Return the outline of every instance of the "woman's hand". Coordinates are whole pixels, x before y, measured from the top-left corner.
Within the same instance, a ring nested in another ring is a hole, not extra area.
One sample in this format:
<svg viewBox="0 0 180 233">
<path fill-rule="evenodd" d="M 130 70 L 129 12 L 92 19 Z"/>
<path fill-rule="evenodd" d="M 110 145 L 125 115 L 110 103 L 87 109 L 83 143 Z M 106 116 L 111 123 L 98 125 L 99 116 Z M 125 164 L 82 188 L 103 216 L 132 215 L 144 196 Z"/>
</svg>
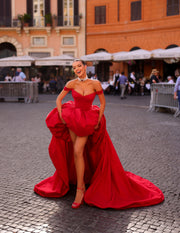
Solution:
<svg viewBox="0 0 180 233">
<path fill-rule="evenodd" d="M 59 115 L 60 119 L 61 120 L 63 124 L 67 124 L 66 123 L 62 117 L 62 116 L 61 112 Z"/>
<path fill-rule="evenodd" d="M 175 101 L 177 98 L 177 93 L 175 91 L 174 96 Z"/>
<path fill-rule="evenodd" d="M 99 127 L 99 121 L 96 126 L 94 128 L 96 131 Z"/>
</svg>

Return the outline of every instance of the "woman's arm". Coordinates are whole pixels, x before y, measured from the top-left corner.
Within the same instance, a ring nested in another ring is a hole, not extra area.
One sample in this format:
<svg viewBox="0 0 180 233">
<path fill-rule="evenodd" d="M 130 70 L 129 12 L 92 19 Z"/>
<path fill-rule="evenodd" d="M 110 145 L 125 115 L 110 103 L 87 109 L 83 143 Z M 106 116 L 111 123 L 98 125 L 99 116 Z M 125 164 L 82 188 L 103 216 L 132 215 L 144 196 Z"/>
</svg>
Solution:
<svg viewBox="0 0 180 233">
<path fill-rule="evenodd" d="M 105 100 L 104 93 L 103 93 L 101 83 L 98 81 L 96 81 L 95 86 L 95 91 L 97 92 L 102 91 L 99 95 L 98 93 L 98 95 L 100 102 L 100 107 L 98 121 L 97 126 L 96 124 L 95 129 L 98 129 L 99 125 L 99 124 L 104 113 L 106 101 Z"/>
<path fill-rule="evenodd" d="M 57 98 L 56 100 L 56 104 L 59 114 L 61 120 L 65 125 L 65 122 L 62 117 L 61 106 L 62 108 L 62 102 L 63 98 L 67 95 L 70 89 L 72 89 L 72 81 L 70 81 L 66 84 L 65 88 L 66 87 L 66 89 L 64 88 L 60 93 Z"/>
</svg>

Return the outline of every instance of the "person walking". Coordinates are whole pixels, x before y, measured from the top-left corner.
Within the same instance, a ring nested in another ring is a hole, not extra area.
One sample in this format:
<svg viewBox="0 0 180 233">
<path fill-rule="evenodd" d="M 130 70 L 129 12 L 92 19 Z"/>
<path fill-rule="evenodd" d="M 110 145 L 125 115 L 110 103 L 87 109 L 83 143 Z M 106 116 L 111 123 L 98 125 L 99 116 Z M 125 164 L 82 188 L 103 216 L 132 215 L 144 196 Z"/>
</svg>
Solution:
<svg viewBox="0 0 180 233">
<path fill-rule="evenodd" d="M 121 99 L 125 99 L 126 97 L 124 95 L 125 90 L 127 81 L 129 80 L 127 78 L 124 74 L 124 72 L 121 72 L 121 76 L 119 78 L 117 82 L 117 85 L 120 84 L 121 95 Z"/>
</svg>

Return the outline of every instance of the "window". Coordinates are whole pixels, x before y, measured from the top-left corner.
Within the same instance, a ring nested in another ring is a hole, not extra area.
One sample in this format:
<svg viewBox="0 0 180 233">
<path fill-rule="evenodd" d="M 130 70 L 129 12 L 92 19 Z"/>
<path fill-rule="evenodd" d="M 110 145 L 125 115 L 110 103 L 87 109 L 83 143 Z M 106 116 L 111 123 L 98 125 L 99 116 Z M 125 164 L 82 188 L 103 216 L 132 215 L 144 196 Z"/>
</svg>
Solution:
<svg viewBox="0 0 180 233">
<path fill-rule="evenodd" d="M 46 38 L 44 37 L 39 37 L 41 36 L 37 37 L 32 37 L 32 46 L 38 46 L 36 47 L 41 46 L 46 46 Z"/>
<path fill-rule="evenodd" d="M 0 27 L 3 26 L 5 26 L 10 27 L 11 25 L 11 0 L 1 0 L 0 3 L 1 4 L 0 7 Z"/>
<path fill-rule="evenodd" d="M 33 0 L 33 10 L 34 26 L 40 27 L 45 25 L 44 14 L 44 0 Z"/>
<path fill-rule="evenodd" d="M 95 9 L 95 24 L 105 24 L 106 22 L 106 6 L 96 6 Z"/>
<path fill-rule="evenodd" d="M 42 58 L 45 57 L 49 57 L 52 55 L 48 52 L 29 52 L 29 54 L 28 52 L 29 56 Z"/>
<path fill-rule="evenodd" d="M 75 55 L 74 51 L 63 51 L 63 55 L 67 55 L 73 57 L 75 57 Z"/>
<path fill-rule="evenodd" d="M 64 8 L 63 6 L 64 11 L 63 14 L 64 14 L 63 16 L 64 26 L 73 26 L 74 22 L 73 24 L 73 0 L 64 0 Z"/>
<path fill-rule="evenodd" d="M 74 45 L 74 37 L 63 37 L 63 45 Z"/>
<path fill-rule="evenodd" d="M 131 21 L 141 20 L 141 1 L 133 1 L 135 2 L 131 2 Z"/>
<path fill-rule="evenodd" d="M 179 0 L 167 0 L 167 16 L 178 15 L 179 13 L 179 9 L 180 5 L 179 7 L 180 3 Z"/>
</svg>

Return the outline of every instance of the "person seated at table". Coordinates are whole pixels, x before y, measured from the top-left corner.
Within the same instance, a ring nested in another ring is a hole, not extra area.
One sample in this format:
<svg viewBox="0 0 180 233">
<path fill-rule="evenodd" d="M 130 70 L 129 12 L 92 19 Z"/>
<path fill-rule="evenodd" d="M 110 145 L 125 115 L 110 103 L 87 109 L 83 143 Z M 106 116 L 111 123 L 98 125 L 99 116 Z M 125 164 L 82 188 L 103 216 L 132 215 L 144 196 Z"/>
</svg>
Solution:
<svg viewBox="0 0 180 233">
<path fill-rule="evenodd" d="M 8 72 L 4 80 L 5 81 L 7 82 L 12 81 L 12 78 Z"/>
<path fill-rule="evenodd" d="M 166 83 L 170 84 L 174 84 L 174 81 L 172 76 L 168 76 L 167 79 L 168 82 Z"/>
<path fill-rule="evenodd" d="M 115 89 L 114 84 L 114 80 L 112 76 L 111 75 L 108 81 L 108 85 L 109 84 L 104 91 L 105 94 L 109 94 L 114 93 Z"/>
<path fill-rule="evenodd" d="M 21 75 L 20 77 L 18 70 L 17 72 L 16 70 L 15 75 L 12 80 L 12 81 L 17 82 L 24 82 L 25 80 L 21 78 Z"/>
</svg>

